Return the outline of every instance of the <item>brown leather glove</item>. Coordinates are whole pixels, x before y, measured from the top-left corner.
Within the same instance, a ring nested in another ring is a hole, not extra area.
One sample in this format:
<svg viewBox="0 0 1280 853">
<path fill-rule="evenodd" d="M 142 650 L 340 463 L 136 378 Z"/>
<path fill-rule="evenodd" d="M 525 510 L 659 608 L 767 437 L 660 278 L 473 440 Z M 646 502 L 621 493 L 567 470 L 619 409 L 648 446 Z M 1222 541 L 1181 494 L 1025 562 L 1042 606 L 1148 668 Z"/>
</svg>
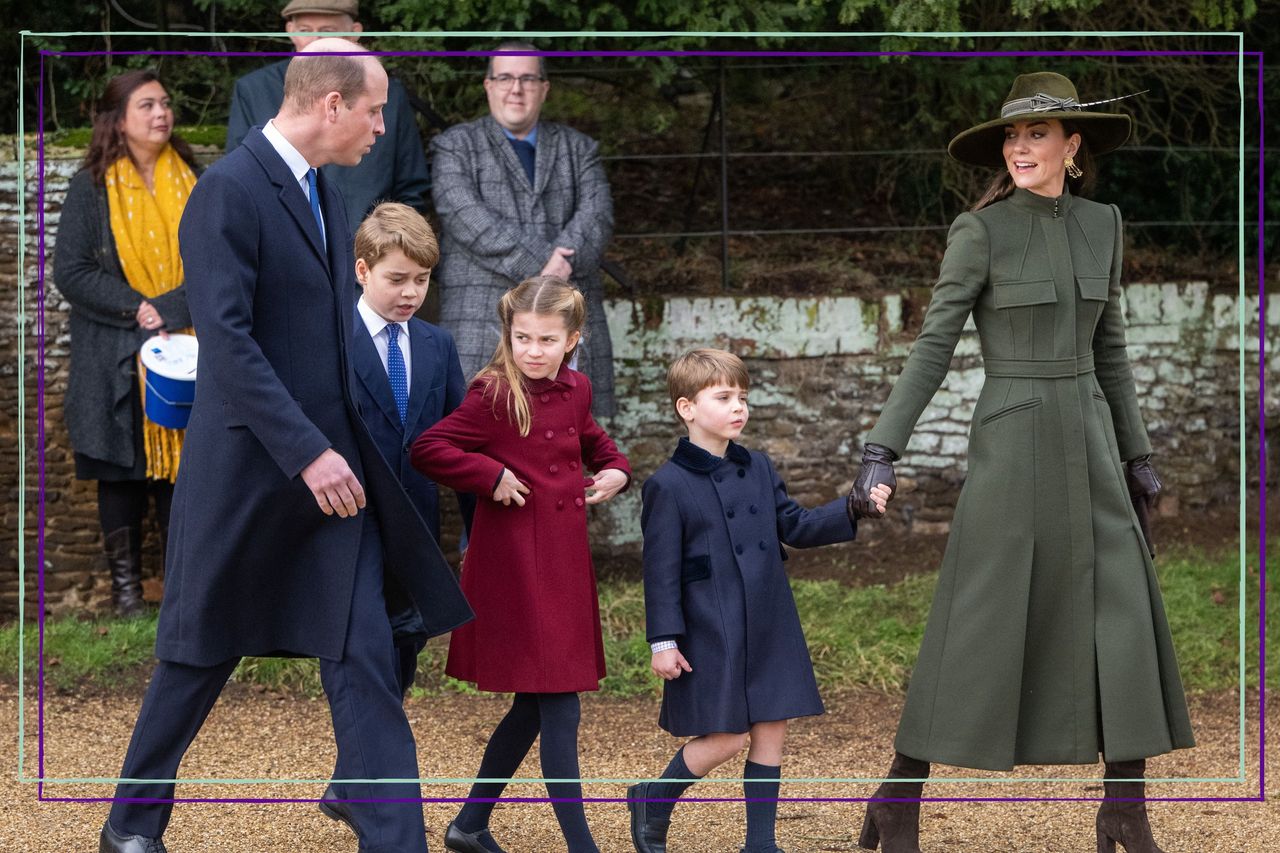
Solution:
<svg viewBox="0 0 1280 853">
<path fill-rule="evenodd" d="M 1154 558 L 1156 552 L 1151 532 L 1150 519 L 1151 510 L 1156 496 L 1163 486 L 1150 463 L 1150 455 L 1143 455 L 1127 461 L 1125 472 L 1126 483 L 1150 556 Z"/>
<path fill-rule="evenodd" d="M 861 518 L 878 518 L 882 516 L 871 499 L 869 492 L 874 486 L 882 484 L 888 486 L 892 492 L 896 492 L 896 478 L 892 464 L 898 457 L 892 450 L 881 445 L 869 443 L 864 446 L 861 465 L 846 502 L 846 511 L 852 523 Z"/>
</svg>

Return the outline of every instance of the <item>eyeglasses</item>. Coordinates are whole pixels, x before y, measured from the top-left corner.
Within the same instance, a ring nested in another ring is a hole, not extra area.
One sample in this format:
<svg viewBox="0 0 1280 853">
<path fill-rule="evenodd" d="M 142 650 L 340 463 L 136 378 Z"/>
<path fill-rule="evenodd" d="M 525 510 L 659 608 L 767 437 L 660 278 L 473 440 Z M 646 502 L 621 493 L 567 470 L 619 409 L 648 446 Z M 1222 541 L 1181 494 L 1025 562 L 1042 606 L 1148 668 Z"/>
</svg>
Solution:
<svg viewBox="0 0 1280 853">
<path fill-rule="evenodd" d="M 531 87 L 536 84 L 545 81 L 545 77 L 540 75 L 528 74 L 516 76 L 504 73 L 488 77 L 499 89 L 510 89 L 517 80 L 525 88 Z"/>
</svg>

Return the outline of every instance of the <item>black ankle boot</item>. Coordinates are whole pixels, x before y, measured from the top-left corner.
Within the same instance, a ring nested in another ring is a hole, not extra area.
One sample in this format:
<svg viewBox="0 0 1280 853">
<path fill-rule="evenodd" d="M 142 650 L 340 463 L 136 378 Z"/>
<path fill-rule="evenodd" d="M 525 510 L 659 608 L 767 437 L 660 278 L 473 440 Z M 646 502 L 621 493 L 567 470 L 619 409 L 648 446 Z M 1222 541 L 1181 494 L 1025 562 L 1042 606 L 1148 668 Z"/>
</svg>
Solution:
<svg viewBox="0 0 1280 853">
<path fill-rule="evenodd" d="M 1145 773 L 1145 760 L 1105 763 L 1104 795 L 1107 799 L 1101 804 L 1096 819 L 1097 847 L 1098 853 L 1114 853 L 1118 841 L 1127 853 L 1163 853 L 1154 840 L 1148 819 L 1145 801 L 1145 781 L 1108 781 L 1112 779 L 1132 779 L 1143 780 Z"/>
<path fill-rule="evenodd" d="M 630 814 L 630 828 L 632 841 L 637 853 L 665 853 L 670 822 L 670 818 L 658 818 L 649 813 L 654 803 L 645 801 L 652 798 L 649 792 L 650 783 L 640 783 L 627 788 L 627 803 Z"/>
<path fill-rule="evenodd" d="M 864 849 L 875 850 L 879 845 L 884 853 L 921 853 L 918 840 L 920 802 L 870 802 L 867 808 L 858 844 Z M 929 776 L 930 764 L 896 752 L 893 762 L 885 779 L 923 779 Z M 913 799 L 922 796 L 923 782 L 886 782 L 880 785 L 874 796 L 879 799 Z"/>
<path fill-rule="evenodd" d="M 146 607 L 142 597 L 141 576 L 141 530 L 129 527 L 123 527 L 104 533 L 103 541 L 104 553 L 111 580 L 112 600 L 115 614 L 120 617 L 132 617 L 145 613 Z"/>
</svg>

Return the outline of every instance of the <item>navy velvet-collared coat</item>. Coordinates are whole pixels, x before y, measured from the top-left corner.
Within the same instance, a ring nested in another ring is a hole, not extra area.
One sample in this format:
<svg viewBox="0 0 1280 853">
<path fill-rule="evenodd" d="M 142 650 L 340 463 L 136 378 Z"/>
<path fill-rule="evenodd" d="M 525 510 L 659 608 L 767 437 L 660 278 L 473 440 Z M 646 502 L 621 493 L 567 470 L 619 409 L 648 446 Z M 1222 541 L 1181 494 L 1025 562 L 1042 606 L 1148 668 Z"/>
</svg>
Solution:
<svg viewBox="0 0 1280 853">
<path fill-rule="evenodd" d="M 753 723 L 822 714 L 823 708 L 796 606 L 783 565 L 783 545 L 809 547 L 851 540 L 856 535 L 841 498 L 809 510 L 792 500 L 768 456 L 730 442 L 722 459 L 682 438 L 672 456 L 644 483 L 642 521 L 647 635 L 650 641 L 673 637 L 693 670 L 665 683 L 659 725 L 675 736 L 694 736 L 717 732 L 747 732 Z"/>
</svg>

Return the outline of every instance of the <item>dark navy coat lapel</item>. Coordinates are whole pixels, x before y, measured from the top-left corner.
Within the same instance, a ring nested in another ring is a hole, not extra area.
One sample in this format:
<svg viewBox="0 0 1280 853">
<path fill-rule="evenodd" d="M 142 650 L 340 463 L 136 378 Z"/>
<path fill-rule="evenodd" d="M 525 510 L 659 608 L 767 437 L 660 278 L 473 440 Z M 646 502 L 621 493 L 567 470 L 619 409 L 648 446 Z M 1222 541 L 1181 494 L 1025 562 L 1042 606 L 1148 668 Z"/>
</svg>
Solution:
<svg viewBox="0 0 1280 853">
<path fill-rule="evenodd" d="M 345 220 L 345 202 L 334 181 L 328 178 L 322 169 L 318 175 L 318 187 L 321 193 L 322 203 L 322 213 L 326 226 L 326 234 L 339 234 L 336 218 L 340 217 Z M 339 241 L 330 239 L 326 241 L 330 274 L 336 285 L 345 278 L 354 277 L 354 267 L 350 270 L 340 269 L 348 249 L 354 250 L 352 246 L 339 245 Z M 349 229 L 341 230 L 352 235 L 360 223 L 347 223 Z M 310 218 L 314 224 L 314 215 Z"/>
<path fill-rule="evenodd" d="M 359 379 L 363 384 L 368 394 L 377 404 L 382 413 L 398 432 L 402 427 L 387 375 L 372 339 L 357 308 L 354 312 L 354 324 L 351 329 L 352 339 L 353 367 Z M 366 417 L 374 417 L 374 412 L 364 413 Z M 411 395 L 410 402 L 411 408 L 413 400 Z"/>
<path fill-rule="evenodd" d="M 263 167 L 271 181 L 277 188 L 281 203 L 305 235 L 312 248 L 322 260 L 332 279 L 332 271 L 319 230 L 304 193 L 285 163 L 265 136 L 259 132 L 248 135 L 242 144 L 246 145 Z"/>
<path fill-rule="evenodd" d="M 439 355 L 430 331 L 424 324 L 410 322 L 409 327 L 412 370 L 412 375 L 416 380 L 411 385 L 407 409 L 406 423 L 410 425 L 417 424 L 426 401 L 436 384 L 427 378 L 445 374 L 444 366 L 434 363 Z"/>
</svg>

